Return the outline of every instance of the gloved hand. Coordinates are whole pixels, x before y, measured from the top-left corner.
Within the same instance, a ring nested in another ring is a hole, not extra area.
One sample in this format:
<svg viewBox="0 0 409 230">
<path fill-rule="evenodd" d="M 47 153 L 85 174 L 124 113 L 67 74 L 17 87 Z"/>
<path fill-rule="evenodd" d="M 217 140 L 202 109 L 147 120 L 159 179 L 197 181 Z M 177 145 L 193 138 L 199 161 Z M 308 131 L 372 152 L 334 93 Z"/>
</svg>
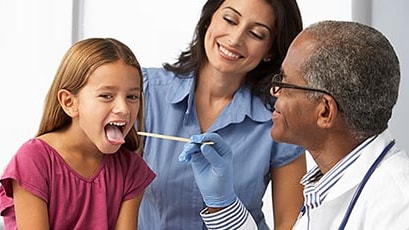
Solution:
<svg viewBox="0 0 409 230">
<path fill-rule="evenodd" d="M 205 133 L 198 135 L 194 135 L 190 138 L 192 142 L 185 145 L 184 149 L 179 156 L 179 161 L 186 162 L 191 162 L 192 167 L 195 179 L 205 203 L 209 207 L 216 208 L 225 207 L 233 203 L 237 199 L 233 186 L 232 152 L 230 148 L 217 133 Z M 214 142 L 214 144 L 201 144 L 204 142 Z"/>
</svg>

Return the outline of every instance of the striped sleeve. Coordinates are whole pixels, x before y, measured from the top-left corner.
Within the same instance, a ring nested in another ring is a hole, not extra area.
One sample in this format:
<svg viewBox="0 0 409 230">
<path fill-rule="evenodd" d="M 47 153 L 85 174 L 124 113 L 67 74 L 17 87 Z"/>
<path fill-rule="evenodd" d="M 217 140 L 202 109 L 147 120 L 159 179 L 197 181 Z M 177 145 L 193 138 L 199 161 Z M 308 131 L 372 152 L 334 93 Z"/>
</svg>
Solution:
<svg viewBox="0 0 409 230">
<path fill-rule="evenodd" d="M 256 230 L 257 226 L 254 221 L 252 217 L 248 211 L 244 206 L 238 198 L 236 201 L 222 210 L 214 213 L 207 213 L 208 209 L 202 210 L 200 214 L 204 222 L 209 230 L 226 230 L 230 229 L 247 230 Z"/>
</svg>

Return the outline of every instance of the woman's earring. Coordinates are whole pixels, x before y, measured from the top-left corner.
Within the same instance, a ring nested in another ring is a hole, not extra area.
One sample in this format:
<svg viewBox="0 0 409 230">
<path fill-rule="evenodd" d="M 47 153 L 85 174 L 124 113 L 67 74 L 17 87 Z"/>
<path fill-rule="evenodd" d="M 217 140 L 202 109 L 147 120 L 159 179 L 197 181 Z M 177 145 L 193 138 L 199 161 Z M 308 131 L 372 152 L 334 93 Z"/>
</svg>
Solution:
<svg viewBox="0 0 409 230">
<path fill-rule="evenodd" d="M 262 60 L 265 62 L 270 62 L 272 60 L 271 57 L 267 57 Z"/>
</svg>

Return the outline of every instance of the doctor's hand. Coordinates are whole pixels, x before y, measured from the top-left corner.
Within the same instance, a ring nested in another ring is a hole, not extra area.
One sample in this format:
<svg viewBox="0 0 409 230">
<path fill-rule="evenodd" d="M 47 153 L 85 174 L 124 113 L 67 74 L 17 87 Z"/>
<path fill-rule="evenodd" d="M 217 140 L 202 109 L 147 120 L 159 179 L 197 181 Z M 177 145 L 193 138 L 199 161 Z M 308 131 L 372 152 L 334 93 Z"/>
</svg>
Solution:
<svg viewBox="0 0 409 230">
<path fill-rule="evenodd" d="M 192 142 L 185 145 L 184 149 L 179 156 L 179 161 L 191 163 L 195 179 L 205 203 L 208 207 L 217 208 L 225 207 L 233 203 L 237 198 L 233 186 L 232 152 L 230 148 L 217 133 L 205 133 L 198 135 L 194 135 L 190 138 Z M 214 142 L 214 144 L 203 144 L 203 142 Z"/>
</svg>

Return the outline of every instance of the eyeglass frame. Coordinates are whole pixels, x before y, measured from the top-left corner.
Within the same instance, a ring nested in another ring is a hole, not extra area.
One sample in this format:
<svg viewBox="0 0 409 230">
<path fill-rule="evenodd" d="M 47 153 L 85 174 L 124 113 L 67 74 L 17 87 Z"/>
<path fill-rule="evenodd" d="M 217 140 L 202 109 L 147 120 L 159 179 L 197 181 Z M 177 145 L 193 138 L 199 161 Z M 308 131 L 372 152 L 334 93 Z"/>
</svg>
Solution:
<svg viewBox="0 0 409 230">
<path fill-rule="evenodd" d="M 339 104 L 333 95 L 327 91 L 322 89 L 318 89 L 305 86 L 300 86 L 292 84 L 284 83 L 282 81 L 283 77 L 283 73 L 281 72 L 278 73 L 273 75 L 270 84 L 271 84 L 270 89 L 270 93 L 272 92 L 273 95 L 277 94 L 282 88 L 287 88 L 296 89 L 300 90 L 317 92 L 321 93 L 326 94 L 332 97 L 336 103 L 338 108 L 339 108 Z M 281 81 L 278 81 L 274 79 L 281 79 Z M 275 88 L 278 87 L 278 89 Z"/>
</svg>

